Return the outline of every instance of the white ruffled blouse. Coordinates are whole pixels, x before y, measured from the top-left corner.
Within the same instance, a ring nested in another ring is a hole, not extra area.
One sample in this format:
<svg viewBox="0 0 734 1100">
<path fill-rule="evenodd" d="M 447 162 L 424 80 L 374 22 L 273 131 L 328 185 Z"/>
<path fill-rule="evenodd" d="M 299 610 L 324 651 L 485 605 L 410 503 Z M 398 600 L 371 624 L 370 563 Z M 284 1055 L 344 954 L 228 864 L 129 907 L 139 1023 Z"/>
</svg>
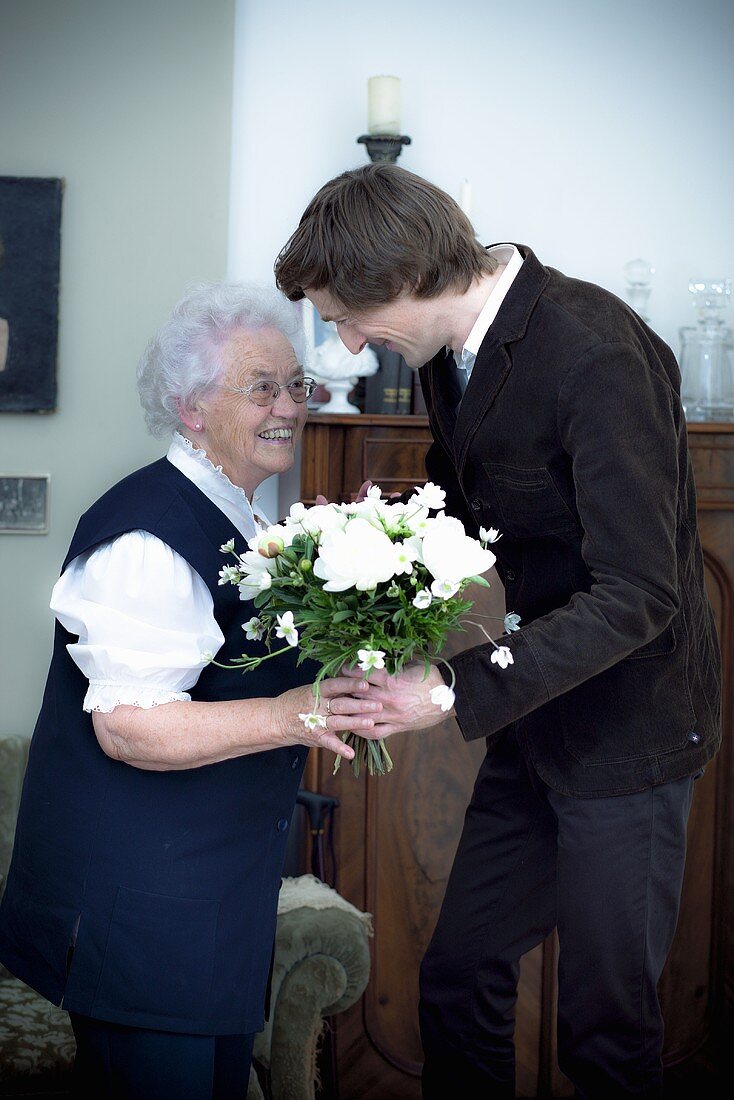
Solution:
<svg viewBox="0 0 734 1100">
<path fill-rule="evenodd" d="M 151 533 L 136 529 L 104 543 L 72 560 L 54 587 L 50 606 L 61 624 L 80 639 L 66 649 L 90 683 L 83 704 L 85 711 L 109 712 L 120 703 L 147 708 L 173 701 L 190 701 L 189 689 L 195 685 L 206 663 L 200 655 L 207 650 L 215 655 L 225 640 L 214 617 L 212 596 L 204 580 L 180 555 Z M 244 490 L 236 485 L 198 449 L 177 432 L 165 457 L 203 492 L 228 517 L 246 541 L 267 523 L 255 515 Z"/>
</svg>

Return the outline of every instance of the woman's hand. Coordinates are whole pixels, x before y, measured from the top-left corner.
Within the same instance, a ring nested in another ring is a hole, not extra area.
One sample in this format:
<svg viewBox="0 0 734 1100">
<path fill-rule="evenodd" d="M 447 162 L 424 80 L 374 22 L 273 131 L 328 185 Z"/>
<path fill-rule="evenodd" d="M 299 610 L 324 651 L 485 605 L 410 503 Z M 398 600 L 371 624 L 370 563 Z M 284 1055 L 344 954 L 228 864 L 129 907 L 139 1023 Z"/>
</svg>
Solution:
<svg viewBox="0 0 734 1100">
<path fill-rule="evenodd" d="M 382 708 L 381 702 L 368 696 L 371 687 L 364 679 L 346 676 L 322 681 L 319 686 L 320 701 L 317 708 L 311 686 L 305 686 L 287 691 L 273 700 L 276 723 L 285 744 L 298 744 L 327 749 L 349 761 L 354 758 L 354 750 L 341 741 L 341 734 L 352 731 L 369 737 Z M 308 729 L 299 714 L 315 714 L 323 716 L 326 726 L 318 725 L 313 729 Z"/>
</svg>

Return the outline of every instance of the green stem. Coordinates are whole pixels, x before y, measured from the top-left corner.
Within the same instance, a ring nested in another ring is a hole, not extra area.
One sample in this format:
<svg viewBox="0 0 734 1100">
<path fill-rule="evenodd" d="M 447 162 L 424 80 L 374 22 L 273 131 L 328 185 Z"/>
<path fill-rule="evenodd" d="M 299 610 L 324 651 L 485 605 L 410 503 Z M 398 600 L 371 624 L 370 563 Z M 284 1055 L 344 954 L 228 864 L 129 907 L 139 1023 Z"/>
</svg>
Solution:
<svg viewBox="0 0 734 1100">
<path fill-rule="evenodd" d="M 288 645 L 279 650 L 273 651 L 266 655 L 258 658 L 248 658 L 248 661 L 256 662 L 250 667 L 245 668 L 245 671 L 252 671 L 258 668 L 260 664 L 267 660 L 293 649 L 294 647 Z M 207 664 L 229 670 L 242 670 L 243 664 L 224 664 L 213 659 Z"/>
</svg>

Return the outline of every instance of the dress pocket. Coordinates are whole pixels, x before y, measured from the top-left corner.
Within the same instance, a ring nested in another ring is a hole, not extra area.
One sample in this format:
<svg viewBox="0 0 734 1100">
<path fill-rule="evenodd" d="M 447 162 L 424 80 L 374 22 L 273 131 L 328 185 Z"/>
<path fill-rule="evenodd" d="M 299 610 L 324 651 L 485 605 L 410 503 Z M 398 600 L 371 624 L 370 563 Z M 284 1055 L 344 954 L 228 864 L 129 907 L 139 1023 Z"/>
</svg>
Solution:
<svg viewBox="0 0 734 1100">
<path fill-rule="evenodd" d="M 120 886 L 116 898 L 94 1008 L 173 1018 L 180 1020 L 200 1018 L 205 1015 L 212 982 L 219 901 L 173 897 L 144 892 Z"/>
<path fill-rule="evenodd" d="M 578 520 L 558 489 L 548 469 L 544 467 L 517 467 L 504 464 L 484 462 L 483 467 L 487 476 L 488 496 L 496 512 L 502 531 L 517 537 L 530 538 L 553 534 L 572 534 L 580 531 Z"/>
</svg>

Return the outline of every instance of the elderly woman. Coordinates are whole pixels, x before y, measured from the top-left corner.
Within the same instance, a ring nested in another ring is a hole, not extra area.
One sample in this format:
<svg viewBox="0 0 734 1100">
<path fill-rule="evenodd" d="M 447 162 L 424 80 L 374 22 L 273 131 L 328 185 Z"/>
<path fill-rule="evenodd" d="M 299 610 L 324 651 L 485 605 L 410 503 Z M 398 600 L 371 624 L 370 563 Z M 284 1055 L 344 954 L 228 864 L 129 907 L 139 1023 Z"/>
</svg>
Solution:
<svg viewBox="0 0 734 1100">
<path fill-rule="evenodd" d="M 276 292 L 215 284 L 192 290 L 150 344 L 139 367 L 139 390 L 149 426 L 156 435 L 173 435 L 167 455 L 116 484 L 82 516 L 52 596 L 57 632 L 51 668 L 30 754 L 11 869 L 0 913 L 0 958 L 18 977 L 70 1012 L 77 1040 L 78 1093 L 99 1097 L 164 1098 L 244 1097 L 246 1090 L 253 1033 L 261 1029 L 287 832 L 308 747 L 316 744 L 348 759 L 354 756 L 338 735 L 347 729 L 370 729 L 377 705 L 359 697 L 351 681 L 325 680 L 320 690 L 329 714 L 327 730 L 308 732 L 297 715 L 314 709 L 308 674 L 283 657 L 246 676 L 206 663 L 206 650 L 225 663 L 246 648 L 241 624 L 253 614 L 231 585 L 218 585 L 222 544 L 233 538 L 241 546 L 259 530 L 252 495 L 266 477 L 290 468 L 314 381 L 303 376 L 299 312 Z"/>
</svg>

